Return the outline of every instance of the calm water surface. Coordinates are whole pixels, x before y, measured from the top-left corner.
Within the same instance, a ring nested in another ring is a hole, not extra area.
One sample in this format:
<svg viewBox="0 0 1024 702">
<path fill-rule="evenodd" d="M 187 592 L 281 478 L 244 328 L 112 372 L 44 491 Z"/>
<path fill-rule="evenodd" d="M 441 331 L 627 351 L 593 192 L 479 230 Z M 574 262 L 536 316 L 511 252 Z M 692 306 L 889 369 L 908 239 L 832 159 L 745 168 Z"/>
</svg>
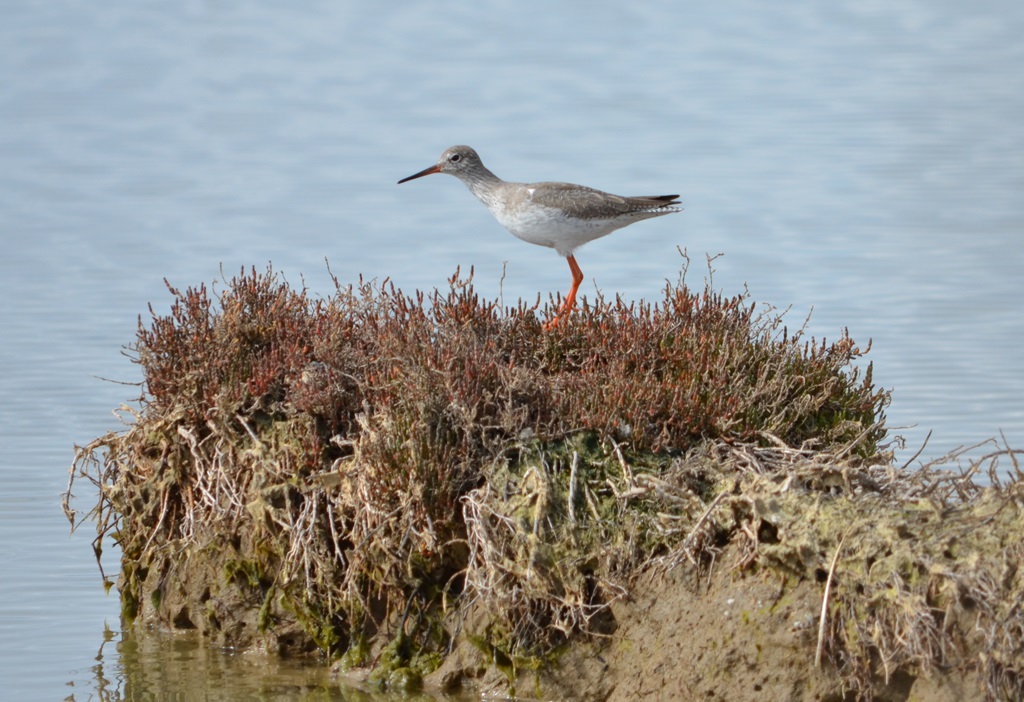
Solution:
<svg viewBox="0 0 1024 702">
<path fill-rule="evenodd" d="M 675 3 L 558 5 L 537 2 L 435 3 L 401 7 L 315 2 L 291 9 L 268 3 L 54 2 L 4 4 L 0 35 L 0 330 L 0 442 L 0 560 L 0 697 L 12 699 L 126 699 L 133 696 L 132 666 L 154 669 L 178 655 L 170 644 L 121 638 L 116 597 L 103 595 L 85 531 L 70 537 L 58 505 L 73 447 L 120 425 L 110 410 L 138 396 L 138 372 L 120 352 L 149 303 L 164 311 L 170 301 L 162 280 L 187 287 L 270 262 L 291 281 L 324 296 L 332 292 L 324 259 L 343 282 L 364 274 L 410 289 L 440 286 L 457 266 L 475 266 L 478 290 L 510 301 L 566 289 L 570 277 L 564 260 L 510 237 L 455 179 L 436 177 L 396 187 L 395 181 L 432 163 L 446 145 L 471 143 L 495 172 L 510 180 L 569 180 L 627 194 L 681 192 L 687 211 L 627 229 L 579 251 L 588 296 L 594 287 L 632 299 L 653 298 L 681 269 L 676 247 L 685 247 L 695 261 L 689 280 L 700 285 L 705 255 L 716 255 L 714 287 L 784 309 L 795 328 L 811 313 L 810 332 L 833 339 L 845 327 L 861 345 L 872 339 L 875 380 L 895 393 L 888 424 L 907 439 L 906 460 L 933 430 L 924 460 L 1003 432 L 1012 446 L 1024 447 L 1022 278 L 1024 219 L 1024 4 L 1010 2 Z M 199 665 L 187 691 L 207 681 L 211 699 L 249 699 L 254 668 L 226 655 L 213 673 Z M 83 484 L 79 510 L 91 503 Z"/>
</svg>

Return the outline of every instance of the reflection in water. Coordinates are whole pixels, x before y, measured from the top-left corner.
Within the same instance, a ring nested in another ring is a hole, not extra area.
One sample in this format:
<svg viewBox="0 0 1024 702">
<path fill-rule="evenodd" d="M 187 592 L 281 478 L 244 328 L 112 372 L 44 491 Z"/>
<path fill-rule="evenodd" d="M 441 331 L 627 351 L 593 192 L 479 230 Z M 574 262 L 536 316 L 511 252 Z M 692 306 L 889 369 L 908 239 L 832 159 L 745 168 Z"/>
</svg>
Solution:
<svg viewBox="0 0 1024 702">
<path fill-rule="evenodd" d="M 265 699 L 297 701 L 342 700 L 346 702 L 378 702 L 393 700 L 428 702 L 477 699 L 467 696 L 396 695 L 357 688 L 333 673 L 323 661 L 287 659 L 255 653 L 245 653 L 213 647 L 196 632 L 138 631 L 129 627 L 120 632 L 105 628 L 94 666 L 91 689 L 81 690 L 82 682 L 68 683 L 77 689 L 67 697 L 68 701 L 98 700 L 102 702 L 123 702 L 131 700 L 244 700 Z"/>
<path fill-rule="evenodd" d="M 106 656 L 108 645 L 116 640 L 118 633 L 104 625 L 103 641 L 95 657 L 96 663 L 92 668 L 95 678 L 95 689 L 89 691 L 88 695 L 82 695 L 81 699 L 118 700 L 123 699 L 120 694 L 120 681 L 116 675 L 114 680 L 109 679 L 106 667 Z M 115 653 L 111 658 L 113 667 L 117 666 L 118 660 Z M 67 700 L 74 700 L 78 699 L 74 694 L 69 696 Z"/>
</svg>

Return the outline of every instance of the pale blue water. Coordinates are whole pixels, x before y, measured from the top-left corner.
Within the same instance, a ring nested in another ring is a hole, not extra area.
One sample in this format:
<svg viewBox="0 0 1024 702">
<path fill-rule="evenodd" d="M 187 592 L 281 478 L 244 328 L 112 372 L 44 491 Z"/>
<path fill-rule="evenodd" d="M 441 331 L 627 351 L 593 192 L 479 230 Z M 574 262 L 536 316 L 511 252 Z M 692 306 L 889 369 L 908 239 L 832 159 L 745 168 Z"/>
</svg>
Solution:
<svg viewBox="0 0 1024 702">
<path fill-rule="evenodd" d="M 136 369 L 120 354 L 149 303 L 166 310 L 165 277 L 182 288 L 270 262 L 291 281 L 330 294 L 325 256 L 341 280 L 388 276 L 404 289 L 440 287 L 457 266 L 475 266 L 479 291 L 497 297 L 503 262 L 505 301 L 566 289 L 569 270 L 551 251 L 523 244 L 506 233 L 455 179 L 438 176 L 397 187 L 394 181 L 430 165 L 445 146 L 468 142 L 494 171 L 509 180 L 569 180 L 625 194 L 682 193 L 686 212 L 637 225 L 580 250 L 584 289 L 651 299 L 679 271 L 678 245 L 694 257 L 690 282 L 700 284 L 705 254 L 718 254 L 714 286 L 733 294 L 747 285 L 754 300 L 790 310 L 793 327 L 813 308 L 810 331 L 833 339 L 844 326 L 861 345 L 873 338 L 876 381 L 895 391 L 888 424 L 908 425 L 906 459 L 934 429 L 924 459 L 1003 432 L 1014 447 L 1024 446 L 1022 268 L 1024 257 L 1024 5 L 1012 2 L 652 3 L 639 4 L 437 3 L 397 6 L 345 3 L 89 2 L 0 4 L 0 331 L 0 561 L 0 697 L 15 699 L 99 698 L 98 665 L 116 688 L 121 662 L 114 642 L 101 648 L 105 623 L 117 630 L 117 598 L 102 594 L 86 532 L 70 537 L 58 505 L 73 447 L 119 425 L 110 410 L 138 395 L 138 388 L 99 380 L 138 381 Z M 245 696 L 220 679 L 218 700 Z"/>
</svg>

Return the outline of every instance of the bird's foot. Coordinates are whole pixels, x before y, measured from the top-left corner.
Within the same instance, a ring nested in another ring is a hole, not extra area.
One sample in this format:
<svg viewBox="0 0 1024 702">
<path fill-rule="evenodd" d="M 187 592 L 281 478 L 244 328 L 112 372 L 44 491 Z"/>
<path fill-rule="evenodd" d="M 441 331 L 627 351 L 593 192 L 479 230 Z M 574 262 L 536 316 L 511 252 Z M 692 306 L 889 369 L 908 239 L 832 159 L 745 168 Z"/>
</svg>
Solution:
<svg viewBox="0 0 1024 702">
<path fill-rule="evenodd" d="M 558 324 L 561 320 L 561 312 L 558 315 L 543 324 L 542 327 L 545 332 L 549 332 L 553 330 Z"/>
</svg>

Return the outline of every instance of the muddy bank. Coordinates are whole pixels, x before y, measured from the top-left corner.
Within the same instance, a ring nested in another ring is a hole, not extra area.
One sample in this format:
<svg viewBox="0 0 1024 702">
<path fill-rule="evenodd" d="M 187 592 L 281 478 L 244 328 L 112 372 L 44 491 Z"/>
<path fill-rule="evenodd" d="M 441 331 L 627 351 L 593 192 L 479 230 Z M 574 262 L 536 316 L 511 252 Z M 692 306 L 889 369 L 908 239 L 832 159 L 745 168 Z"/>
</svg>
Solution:
<svg viewBox="0 0 1024 702">
<path fill-rule="evenodd" d="M 651 574 L 635 584 L 629 601 L 614 606 L 615 617 L 622 622 L 613 640 L 596 650 L 575 649 L 567 655 L 561 669 L 543 684 L 558 691 L 553 698 L 623 702 L 630 700 L 845 700 L 857 696 L 832 664 L 813 667 L 822 590 L 809 580 L 783 591 L 777 578 L 767 573 L 738 576 L 722 571 L 714 575 L 701 594 L 695 593 L 687 575 L 676 573 Z M 904 669 L 894 671 L 887 683 L 881 675 L 859 693 L 877 700 L 902 700 L 920 702 L 957 702 L 986 699 L 985 685 L 968 665 L 916 675 Z"/>
<path fill-rule="evenodd" d="M 144 370 L 144 395 L 124 411 L 126 429 L 98 438 L 78 451 L 65 510 L 77 525 L 70 491 L 86 479 L 98 487 L 96 548 L 113 539 L 124 553 L 117 581 L 126 625 L 195 629 L 216 644 L 292 656 L 310 654 L 394 690 L 460 687 L 550 698 L 632 699 L 638 696 L 752 698 L 768 693 L 790 699 L 912 698 L 928 685 L 1010 700 L 1022 692 L 1021 486 L 1016 453 L 1003 446 L 957 475 L 894 466 L 884 423 L 888 394 L 876 388 L 853 340 L 815 341 L 785 328 L 779 315 L 746 300 L 670 284 L 657 306 L 597 300 L 547 334 L 541 326 L 546 310 L 479 300 L 468 281 L 453 278 L 448 292 L 414 296 L 371 284 L 339 288 L 331 298 L 313 300 L 267 273 L 242 273 L 221 291 L 173 289 L 173 310 L 142 324 L 130 351 Z"/>
<path fill-rule="evenodd" d="M 1019 700 L 1023 657 L 1021 605 L 1024 601 L 1021 574 L 1024 493 L 1018 475 L 1012 482 L 979 487 L 969 475 L 933 475 L 927 470 L 832 473 L 832 489 L 806 482 L 810 472 L 832 472 L 818 462 L 800 467 L 793 465 L 770 476 L 735 476 L 727 505 L 713 520 L 729 535 L 714 546 L 714 562 L 682 563 L 677 559 L 656 559 L 631 581 L 628 594 L 610 605 L 607 635 L 574 644 L 549 667 L 518 676 L 516 690 L 520 695 L 562 699 L 887 700 Z M 483 669 L 479 653 L 463 645 L 430 680 L 442 687 L 464 675 L 472 689 L 496 693 L 508 687 L 509 679 Z M 998 449 L 984 461 L 990 469 L 1002 459 L 1012 464 L 1012 455 Z M 872 488 L 846 491 L 852 480 Z"/>
</svg>

